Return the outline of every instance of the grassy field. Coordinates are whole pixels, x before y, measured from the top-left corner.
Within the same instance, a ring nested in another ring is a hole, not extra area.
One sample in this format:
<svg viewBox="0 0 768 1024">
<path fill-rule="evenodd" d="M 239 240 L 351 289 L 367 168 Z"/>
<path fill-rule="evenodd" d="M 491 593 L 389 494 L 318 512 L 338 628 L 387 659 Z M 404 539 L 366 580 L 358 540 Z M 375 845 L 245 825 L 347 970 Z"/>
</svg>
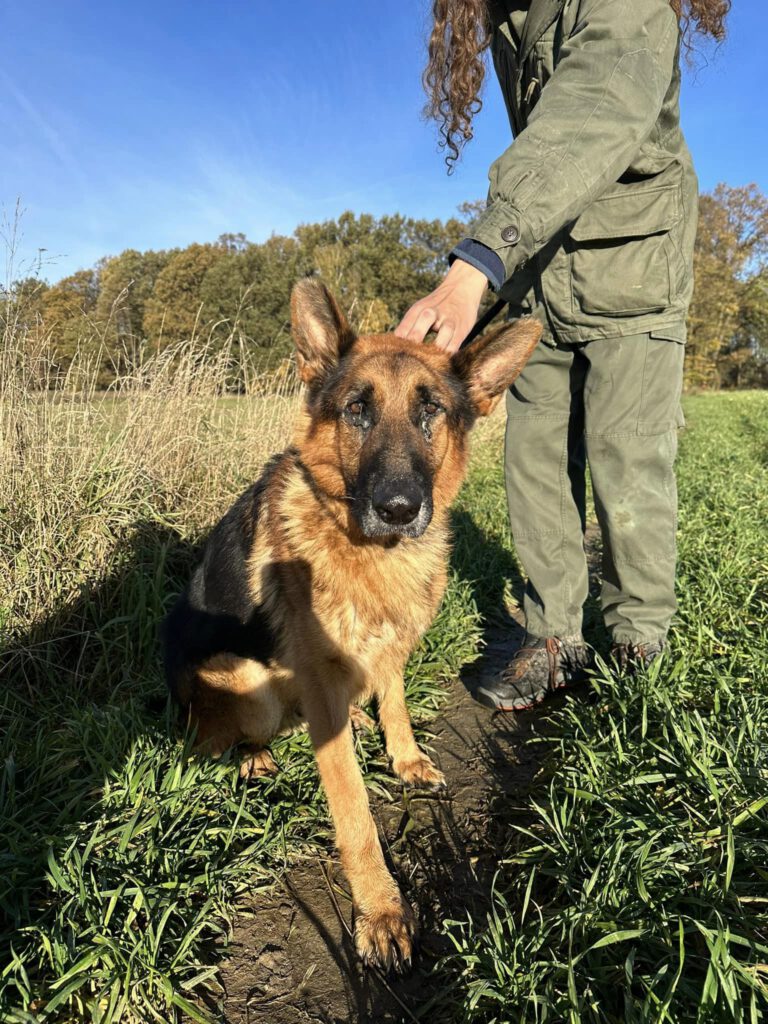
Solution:
<svg viewBox="0 0 768 1024">
<path fill-rule="evenodd" d="M 295 403 L 289 395 L 212 403 L 225 371 L 182 352 L 122 384 L 117 419 L 113 403 L 70 400 L 71 387 L 45 399 L 32 389 L 35 360 L 6 367 L 0 398 L 0 669 L 3 681 L 0 699 L 0 1020 L 11 1022 L 216 1019 L 216 975 L 240 895 L 268 885 L 298 851 L 330 845 L 328 820 L 306 735 L 277 741 L 280 776 L 243 787 L 234 764 L 195 759 L 166 711 L 156 643 L 157 624 L 188 572 L 204 529 L 254 475 L 266 455 L 286 442 Z M 690 398 L 681 458 L 681 610 L 670 654 L 650 677 L 631 684 L 598 674 L 589 701 L 569 702 L 552 716 L 546 768 L 526 805 L 494 809 L 509 826 L 491 919 L 446 922 L 455 952 L 436 968 L 445 975 L 445 997 L 423 1019 L 452 1021 L 759 1021 L 768 1007 L 768 559 L 768 395 L 750 394 Z M 499 465 L 497 424 L 478 435 L 472 472 L 457 507 L 456 528 L 486 536 L 482 546 L 456 565 L 443 609 L 408 670 L 413 715 L 426 716 L 441 703 L 441 682 L 474 656 L 483 621 L 505 596 L 501 574 L 512 566 Z M 379 740 L 364 737 L 359 752 L 372 788 L 389 785 Z"/>
<path fill-rule="evenodd" d="M 447 1019 L 470 1021 L 758 1022 L 768 1016 L 768 492 L 768 394 L 691 397 L 685 404 L 689 427 L 682 439 L 680 463 L 680 611 L 669 654 L 643 678 L 633 683 L 600 671 L 591 684 L 591 700 L 568 702 L 551 716 L 547 739 L 548 766 L 526 805 L 495 808 L 511 835 L 500 861 L 494 911 L 485 921 L 459 921 L 449 924 L 456 952 L 442 967 L 457 985 L 442 1007 Z"/>
</svg>

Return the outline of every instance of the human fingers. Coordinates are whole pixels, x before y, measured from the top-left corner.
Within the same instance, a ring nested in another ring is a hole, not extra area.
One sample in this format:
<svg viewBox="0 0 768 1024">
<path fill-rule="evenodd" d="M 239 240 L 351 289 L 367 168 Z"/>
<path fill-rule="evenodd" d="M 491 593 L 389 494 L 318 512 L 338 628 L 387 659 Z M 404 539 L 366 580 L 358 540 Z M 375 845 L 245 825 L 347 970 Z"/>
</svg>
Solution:
<svg viewBox="0 0 768 1024">
<path fill-rule="evenodd" d="M 438 329 L 434 344 L 438 348 L 452 351 L 451 346 L 453 340 L 456 334 L 456 323 L 452 320 L 445 320 L 440 325 Z M 458 347 L 460 341 L 455 345 Z"/>
<path fill-rule="evenodd" d="M 406 338 L 408 333 L 414 324 L 420 310 L 423 300 L 417 300 L 406 312 L 394 331 L 395 335 L 402 338 Z"/>
<path fill-rule="evenodd" d="M 434 306 L 417 303 L 407 314 L 395 332 L 399 337 L 416 342 L 422 342 L 438 318 L 438 311 Z"/>
</svg>

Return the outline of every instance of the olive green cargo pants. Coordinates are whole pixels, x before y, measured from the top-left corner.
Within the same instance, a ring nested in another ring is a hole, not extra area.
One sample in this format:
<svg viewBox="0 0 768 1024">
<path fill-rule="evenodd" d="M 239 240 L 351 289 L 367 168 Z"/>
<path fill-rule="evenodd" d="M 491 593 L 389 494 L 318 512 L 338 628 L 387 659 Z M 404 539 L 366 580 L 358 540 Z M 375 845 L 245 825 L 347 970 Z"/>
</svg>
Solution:
<svg viewBox="0 0 768 1024">
<path fill-rule="evenodd" d="M 589 465 L 595 504 L 603 541 L 601 602 L 606 625 L 618 644 L 664 639 L 676 607 L 674 590 L 676 555 L 677 494 L 673 467 L 677 446 L 684 349 L 681 343 L 645 334 L 555 347 L 541 343 L 507 395 L 508 416 L 505 445 L 505 475 L 512 533 L 519 558 L 528 577 L 524 603 L 527 631 L 538 636 L 570 636 L 581 632 L 583 605 L 588 595 L 588 573 L 583 539 L 585 524 L 585 460 Z"/>
</svg>

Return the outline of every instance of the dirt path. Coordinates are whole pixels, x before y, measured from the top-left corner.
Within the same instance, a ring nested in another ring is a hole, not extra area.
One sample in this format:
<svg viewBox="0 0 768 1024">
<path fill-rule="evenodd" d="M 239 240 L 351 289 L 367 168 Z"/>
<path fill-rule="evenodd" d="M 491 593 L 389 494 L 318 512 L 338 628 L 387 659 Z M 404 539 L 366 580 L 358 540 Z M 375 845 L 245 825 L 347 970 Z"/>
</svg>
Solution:
<svg viewBox="0 0 768 1024">
<path fill-rule="evenodd" d="M 290 871 L 279 888 L 257 898 L 240 913 L 222 975 L 226 1024 L 306 1024 L 310 1022 L 346 1022 L 358 1024 L 410 1021 L 429 1000 L 439 980 L 430 976 L 429 967 L 446 949 L 437 935 L 440 921 L 484 912 L 496 866 L 494 851 L 502 837 L 494 834 L 492 803 L 495 794 L 525 794 L 540 762 L 541 745 L 524 742 L 542 719 L 537 711 L 518 716 L 492 715 L 469 695 L 481 674 L 505 664 L 523 632 L 512 619 L 487 636 L 483 656 L 451 685 L 443 714 L 430 724 L 430 749 L 448 779 L 449 794 L 446 799 L 405 790 L 391 803 L 376 798 L 372 803 L 379 831 L 407 897 L 418 906 L 422 929 L 421 948 L 411 976 L 393 979 L 361 970 L 351 938 L 351 909 L 346 884 L 334 860 L 319 862 L 316 856 Z"/>
</svg>

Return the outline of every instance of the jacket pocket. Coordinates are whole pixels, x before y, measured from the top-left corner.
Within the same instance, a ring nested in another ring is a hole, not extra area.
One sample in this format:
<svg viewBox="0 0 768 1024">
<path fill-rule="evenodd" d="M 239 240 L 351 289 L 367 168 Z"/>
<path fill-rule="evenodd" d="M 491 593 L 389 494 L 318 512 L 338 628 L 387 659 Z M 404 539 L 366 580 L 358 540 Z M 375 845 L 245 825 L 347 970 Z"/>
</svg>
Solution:
<svg viewBox="0 0 768 1024">
<path fill-rule="evenodd" d="M 592 203 L 571 227 L 570 240 L 572 296 L 574 308 L 587 314 L 622 316 L 662 311 L 674 301 L 674 275 L 671 262 L 675 255 L 669 233 L 681 218 L 679 185 L 675 184 L 641 188 L 622 184 Z"/>
</svg>

